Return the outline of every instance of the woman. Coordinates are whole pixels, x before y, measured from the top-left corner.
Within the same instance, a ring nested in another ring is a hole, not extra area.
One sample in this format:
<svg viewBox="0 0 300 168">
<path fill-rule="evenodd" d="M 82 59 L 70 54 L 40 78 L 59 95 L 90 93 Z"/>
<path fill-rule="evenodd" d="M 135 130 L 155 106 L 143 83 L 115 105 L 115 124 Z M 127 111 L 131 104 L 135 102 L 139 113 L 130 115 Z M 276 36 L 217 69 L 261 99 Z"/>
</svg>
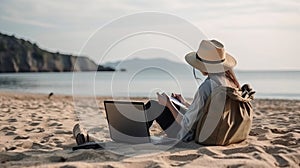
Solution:
<svg viewBox="0 0 300 168">
<path fill-rule="evenodd" d="M 200 111 L 204 106 L 213 89 L 221 85 L 230 87 L 239 88 L 240 86 L 236 78 L 232 69 L 236 64 L 236 60 L 232 56 L 225 52 L 224 46 L 219 42 L 215 40 L 203 40 L 200 44 L 198 51 L 189 53 L 185 57 L 186 61 L 194 68 L 199 70 L 204 76 L 207 76 L 206 80 L 201 84 L 197 91 L 191 104 L 190 104 L 179 94 L 170 95 L 178 100 L 188 108 L 186 109 L 182 109 L 174 105 L 166 94 L 161 94 L 157 93 L 158 101 L 151 100 L 145 105 L 148 121 L 148 130 L 155 120 L 170 138 L 178 138 L 184 141 L 189 141 L 194 139 L 194 130 L 190 130 L 195 122 L 196 122 L 197 116 Z M 77 144 L 81 144 L 86 142 L 85 138 L 78 124 L 76 124 L 73 129 L 74 138 L 76 138 Z"/>
<path fill-rule="evenodd" d="M 195 95 L 192 103 L 190 104 L 179 94 L 172 94 L 172 97 L 176 98 L 183 104 L 187 107 L 187 110 L 183 110 L 175 106 L 171 101 L 169 97 L 165 93 L 161 94 L 157 93 L 158 101 L 149 101 L 146 105 L 148 119 L 149 119 L 148 125 L 149 129 L 155 119 L 156 123 L 157 122 L 166 133 L 168 137 L 181 139 L 184 141 L 188 141 L 193 140 L 193 136 L 194 132 L 190 130 L 196 121 L 198 113 L 204 106 L 207 100 L 213 89 L 221 85 L 230 87 L 239 88 L 240 86 L 238 82 L 232 69 L 236 64 L 236 60 L 230 55 L 226 52 L 223 45 L 219 42 L 215 40 L 203 40 L 200 45 L 198 51 L 190 53 L 185 56 L 185 60 L 194 68 L 198 69 L 204 76 L 207 76 L 206 80 L 201 84 L 197 91 Z"/>
</svg>

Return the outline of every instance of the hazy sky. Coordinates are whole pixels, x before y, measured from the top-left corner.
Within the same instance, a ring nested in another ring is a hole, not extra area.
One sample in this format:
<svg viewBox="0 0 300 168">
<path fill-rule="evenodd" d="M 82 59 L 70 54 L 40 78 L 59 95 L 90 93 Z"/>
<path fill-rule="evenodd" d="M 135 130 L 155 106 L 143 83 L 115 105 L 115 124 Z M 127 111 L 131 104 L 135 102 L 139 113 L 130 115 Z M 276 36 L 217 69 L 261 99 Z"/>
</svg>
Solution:
<svg viewBox="0 0 300 168">
<path fill-rule="evenodd" d="M 95 32 L 98 28 L 116 18 L 135 13 L 149 11 L 164 12 L 178 16 L 188 21 L 196 26 L 210 39 L 214 38 L 223 42 L 226 48 L 238 61 L 237 69 L 252 70 L 282 69 L 289 70 L 300 70 L 300 51 L 299 47 L 300 37 L 300 0 L 220 0 L 155 0 L 148 1 L 136 0 L 25 0 L 0 0 L 0 32 L 10 34 L 27 39 L 38 44 L 41 47 L 53 51 L 58 51 L 66 53 L 78 54 L 82 47 L 88 39 L 91 34 Z M 98 59 L 90 55 L 96 62 Z"/>
</svg>

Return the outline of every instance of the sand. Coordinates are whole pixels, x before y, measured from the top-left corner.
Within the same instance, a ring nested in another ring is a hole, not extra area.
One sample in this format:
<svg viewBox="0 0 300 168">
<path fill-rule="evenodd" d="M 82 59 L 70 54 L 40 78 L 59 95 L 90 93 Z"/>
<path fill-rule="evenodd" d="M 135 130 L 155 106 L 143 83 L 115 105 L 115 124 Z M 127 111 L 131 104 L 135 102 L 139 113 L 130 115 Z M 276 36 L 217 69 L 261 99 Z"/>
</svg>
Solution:
<svg viewBox="0 0 300 168">
<path fill-rule="evenodd" d="M 74 103 L 73 97 L 68 96 L 54 95 L 48 100 L 48 95 L 40 94 L 0 93 L 0 167 L 23 167 L 27 166 L 38 167 L 300 167 L 300 101 L 290 100 L 256 100 L 252 102 L 255 109 L 253 125 L 248 139 L 240 143 L 227 146 L 202 146 L 192 142 L 188 143 L 180 143 L 165 150 L 163 145 L 151 146 L 118 144 L 110 141 L 103 105 L 103 100 L 110 98 L 101 97 L 90 100 L 84 98 L 80 99 L 80 103 Z M 108 146 L 103 150 L 92 150 L 94 149 L 72 151 L 72 147 L 76 145 L 75 140 L 72 136 L 72 128 L 74 124 L 79 122 L 83 122 L 91 133 L 98 137 L 100 141 Z M 154 125 L 151 131 L 151 134 L 159 135 L 163 134 L 158 126 Z M 82 116 L 97 119 L 84 122 Z M 134 98 L 131 100 L 143 101 L 147 101 L 147 98 Z M 98 123 L 96 128 L 94 122 Z"/>
</svg>

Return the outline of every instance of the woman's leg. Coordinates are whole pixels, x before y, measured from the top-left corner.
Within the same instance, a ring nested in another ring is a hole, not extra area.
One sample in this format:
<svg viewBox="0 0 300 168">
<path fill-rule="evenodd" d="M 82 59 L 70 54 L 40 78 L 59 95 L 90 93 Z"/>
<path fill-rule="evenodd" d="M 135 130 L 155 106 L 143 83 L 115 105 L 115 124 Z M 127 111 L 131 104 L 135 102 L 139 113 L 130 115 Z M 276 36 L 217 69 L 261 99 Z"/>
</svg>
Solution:
<svg viewBox="0 0 300 168">
<path fill-rule="evenodd" d="M 180 124 L 177 123 L 171 112 L 167 107 L 160 105 L 157 101 L 151 100 L 147 102 L 145 106 L 148 120 L 148 129 L 150 128 L 154 120 L 155 120 L 170 138 L 176 138 L 177 136 L 177 134 L 181 128 Z"/>
</svg>

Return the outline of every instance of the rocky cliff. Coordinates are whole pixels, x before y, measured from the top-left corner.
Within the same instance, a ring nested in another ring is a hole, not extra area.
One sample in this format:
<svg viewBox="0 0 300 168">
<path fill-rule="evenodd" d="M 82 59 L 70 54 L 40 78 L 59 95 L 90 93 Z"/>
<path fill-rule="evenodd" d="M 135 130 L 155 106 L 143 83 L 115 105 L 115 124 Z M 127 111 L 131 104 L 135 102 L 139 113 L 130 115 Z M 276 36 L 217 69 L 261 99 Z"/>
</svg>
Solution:
<svg viewBox="0 0 300 168">
<path fill-rule="evenodd" d="M 57 72 L 80 71 L 105 71 L 109 70 L 113 71 L 114 69 L 95 64 L 93 61 L 86 57 L 78 56 L 67 55 L 67 54 L 54 53 L 41 49 L 37 45 L 25 40 L 16 38 L 13 36 L 5 35 L 0 33 L 0 72 Z"/>
</svg>

